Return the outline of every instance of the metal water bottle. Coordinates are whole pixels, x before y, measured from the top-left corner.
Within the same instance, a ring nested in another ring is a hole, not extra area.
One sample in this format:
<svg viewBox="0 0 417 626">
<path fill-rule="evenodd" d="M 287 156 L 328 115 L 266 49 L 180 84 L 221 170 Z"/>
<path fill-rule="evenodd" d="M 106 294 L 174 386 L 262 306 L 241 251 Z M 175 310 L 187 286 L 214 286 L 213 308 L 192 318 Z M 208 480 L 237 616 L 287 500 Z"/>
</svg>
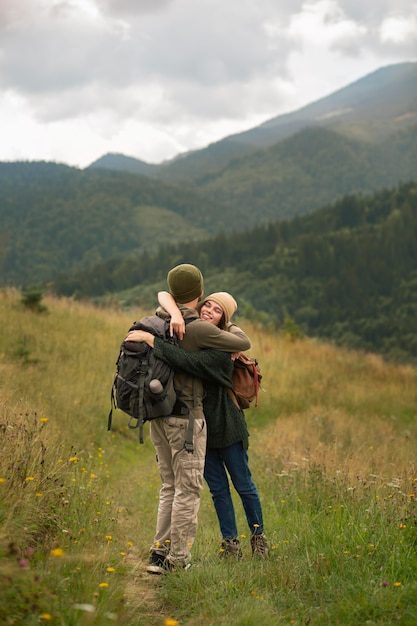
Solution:
<svg viewBox="0 0 417 626">
<path fill-rule="evenodd" d="M 157 411 L 160 416 L 166 416 L 170 415 L 172 408 L 171 403 L 168 398 L 167 393 L 159 379 L 152 379 L 149 384 L 149 388 L 157 404 Z"/>
</svg>

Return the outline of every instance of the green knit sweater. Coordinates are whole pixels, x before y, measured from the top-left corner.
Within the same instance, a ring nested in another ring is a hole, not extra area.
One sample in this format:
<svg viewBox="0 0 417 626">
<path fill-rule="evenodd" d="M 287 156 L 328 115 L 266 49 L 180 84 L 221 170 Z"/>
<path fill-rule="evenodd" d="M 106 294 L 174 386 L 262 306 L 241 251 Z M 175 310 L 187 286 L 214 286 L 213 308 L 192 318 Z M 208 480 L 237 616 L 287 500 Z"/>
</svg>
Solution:
<svg viewBox="0 0 417 626">
<path fill-rule="evenodd" d="M 155 355 L 171 365 L 176 370 L 183 370 L 190 374 L 203 380 L 206 394 L 203 401 L 204 412 L 207 424 L 207 448 L 224 448 L 242 440 L 245 449 L 247 449 L 249 435 L 243 411 L 236 406 L 229 396 L 226 387 L 232 388 L 232 381 L 233 363 L 229 352 L 211 349 L 202 349 L 191 352 L 186 351 L 161 339 L 156 337 L 154 344 Z"/>
</svg>

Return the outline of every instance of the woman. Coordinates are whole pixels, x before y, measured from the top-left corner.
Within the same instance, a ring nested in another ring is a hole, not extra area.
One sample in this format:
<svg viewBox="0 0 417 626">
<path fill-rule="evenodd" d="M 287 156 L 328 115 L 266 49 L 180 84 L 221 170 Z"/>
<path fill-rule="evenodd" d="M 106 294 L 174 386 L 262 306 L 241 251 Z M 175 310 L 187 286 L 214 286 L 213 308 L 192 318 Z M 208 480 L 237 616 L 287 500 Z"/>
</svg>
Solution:
<svg viewBox="0 0 417 626">
<path fill-rule="evenodd" d="M 223 539 L 220 551 L 221 556 L 241 558 L 242 554 L 238 534 L 235 514 L 227 472 L 241 499 L 251 534 L 252 556 L 265 558 L 268 553 L 268 543 L 263 531 L 264 527 L 261 502 L 248 465 L 248 431 L 243 411 L 234 404 L 227 390 L 232 388 L 233 361 L 229 353 L 217 350 L 209 349 L 187 352 L 148 333 L 141 331 L 140 340 L 144 341 L 154 348 L 156 356 L 168 362 L 173 368 L 184 370 L 203 379 L 206 395 L 203 404 L 207 425 L 207 448 L 204 475 L 212 496 Z M 230 321 L 238 307 L 233 297 L 226 292 L 218 292 L 209 295 L 200 306 L 200 318 L 232 333 L 241 334 L 243 331 Z M 182 316 L 172 296 L 167 292 L 159 292 L 158 298 L 161 305 L 171 316 L 171 328 L 181 335 L 184 331 Z"/>
</svg>

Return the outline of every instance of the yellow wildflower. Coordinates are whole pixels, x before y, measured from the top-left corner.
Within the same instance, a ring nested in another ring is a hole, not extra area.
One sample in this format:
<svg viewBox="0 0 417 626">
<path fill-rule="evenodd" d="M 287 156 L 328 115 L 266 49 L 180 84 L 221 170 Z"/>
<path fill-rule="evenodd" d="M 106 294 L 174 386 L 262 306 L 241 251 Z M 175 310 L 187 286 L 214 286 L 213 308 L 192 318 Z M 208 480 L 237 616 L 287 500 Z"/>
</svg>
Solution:
<svg viewBox="0 0 417 626">
<path fill-rule="evenodd" d="M 63 557 L 65 554 L 64 550 L 61 548 L 58 548 L 51 550 L 50 554 L 54 557 Z"/>
</svg>

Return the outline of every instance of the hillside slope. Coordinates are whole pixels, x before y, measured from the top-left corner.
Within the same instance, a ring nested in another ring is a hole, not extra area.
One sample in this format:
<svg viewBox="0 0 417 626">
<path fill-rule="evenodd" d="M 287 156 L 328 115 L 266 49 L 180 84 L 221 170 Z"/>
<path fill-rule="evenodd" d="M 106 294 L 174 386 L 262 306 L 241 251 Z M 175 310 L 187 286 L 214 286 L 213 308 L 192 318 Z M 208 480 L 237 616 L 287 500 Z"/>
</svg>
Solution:
<svg viewBox="0 0 417 626">
<path fill-rule="evenodd" d="M 415 525 L 417 421 L 416 416 L 417 368 L 389 365 L 375 355 L 343 350 L 312 340 L 291 341 L 285 333 L 270 333 L 243 320 L 242 326 L 249 335 L 263 374 L 259 406 L 245 411 L 250 434 L 250 467 L 263 504 L 270 551 L 267 561 L 251 559 L 250 534 L 240 502 L 235 505 L 244 558 L 237 563 L 218 558 L 221 536 L 208 488 L 203 488 L 197 536 L 193 549 L 193 566 L 189 570 L 162 577 L 145 574 L 155 527 L 160 479 L 147 423 L 144 446 L 137 443 L 137 431 L 127 428 L 128 416 L 117 410 L 111 433 L 106 430 L 114 363 L 123 334 L 131 322 L 131 314 L 50 297 L 44 299 L 48 314 L 36 314 L 22 305 L 16 291 L 0 290 L 0 551 L 0 624 L 34 626 L 44 623 L 76 626 L 190 624 L 210 626 L 286 626 L 289 622 L 349 626 L 372 620 L 372 626 L 413 626 L 417 621 L 416 591 Z"/>
<path fill-rule="evenodd" d="M 41 162 L 28 163 L 0 163 L 0 221 L 2 226 L 0 237 L 0 284 L 22 285 L 50 279 L 59 272 L 72 272 L 112 258 L 119 258 L 135 250 L 155 251 L 158 246 L 188 238 L 198 239 L 216 231 L 227 213 L 223 207 L 216 207 L 196 192 L 165 185 L 144 177 L 127 173 L 102 170 L 81 171 L 67 166 Z"/>
<path fill-rule="evenodd" d="M 333 131 L 322 128 L 307 129 L 271 147 L 232 161 L 222 169 L 197 179 L 194 185 L 207 197 L 216 202 L 239 207 L 240 214 L 248 226 L 307 213 L 333 202 L 347 194 L 368 193 L 416 178 L 417 148 L 417 125 L 405 131 L 399 131 L 377 145 L 345 137 Z"/>
</svg>

